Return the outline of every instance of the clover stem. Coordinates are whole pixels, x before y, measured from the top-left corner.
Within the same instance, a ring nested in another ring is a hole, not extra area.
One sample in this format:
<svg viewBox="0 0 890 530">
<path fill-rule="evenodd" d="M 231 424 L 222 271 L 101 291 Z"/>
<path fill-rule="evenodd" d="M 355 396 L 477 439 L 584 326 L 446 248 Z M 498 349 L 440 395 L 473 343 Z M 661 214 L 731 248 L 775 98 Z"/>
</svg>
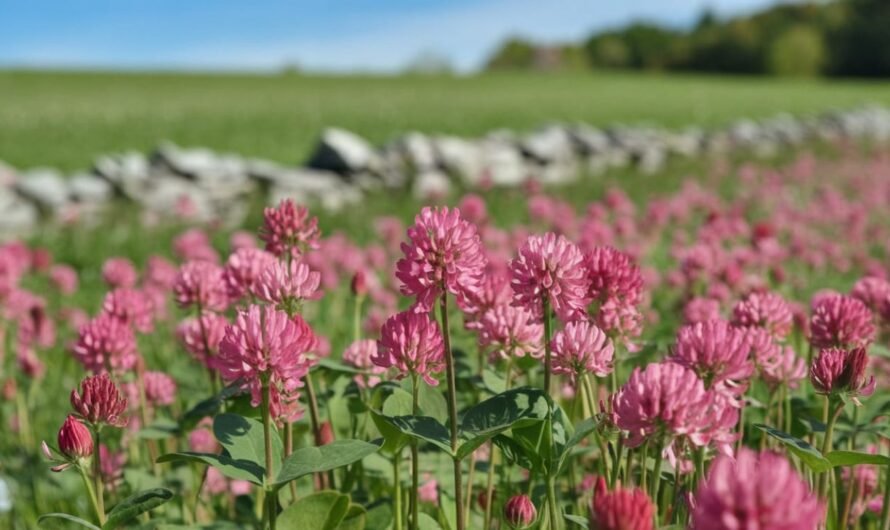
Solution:
<svg viewBox="0 0 890 530">
<path fill-rule="evenodd" d="M 106 519 L 104 505 L 104 487 L 101 468 L 101 441 L 100 432 L 101 428 L 98 424 L 93 426 L 94 440 L 93 467 L 96 501 L 96 510 L 100 525 L 104 525 Z"/>
<path fill-rule="evenodd" d="M 834 426 L 836 421 L 845 406 L 841 401 L 837 408 L 829 415 L 831 396 L 826 396 L 824 412 L 824 418 L 826 422 L 826 431 L 822 446 L 822 456 L 827 455 L 832 448 Z M 829 482 L 829 474 L 834 472 L 830 469 L 823 473 L 819 480 L 819 495 L 824 498 L 827 495 Z"/>
<path fill-rule="evenodd" d="M 86 489 L 92 506 L 101 525 L 104 521 L 104 514 L 102 510 L 100 510 L 94 488 L 86 470 L 78 462 L 77 467 L 83 481 L 85 488 Z"/>
<path fill-rule="evenodd" d="M 401 451 L 398 451 L 393 457 L 393 479 L 394 487 L 393 500 L 394 522 L 394 530 L 403 530 L 402 517 L 402 492 L 400 475 Z"/>
<path fill-rule="evenodd" d="M 455 518 L 457 530 L 464 530 L 465 526 L 463 501 L 461 501 L 463 489 L 462 487 L 461 460 L 457 457 L 458 435 L 457 410 L 456 381 L 454 357 L 451 349 L 448 312 L 447 293 L 443 293 L 440 299 L 440 307 L 442 328 L 446 365 L 446 371 L 448 386 L 448 407 L 450 423 L 451 444 L 453 465 L 455 496 Z"/>
<path fill-rule="evenodd" d="M 265 382 L 262 391 L 262 405 L 263 427 L 265 455 L 265 482 L 264 487 L 267 495 L 266 520 L 267 518 L 270 530 L 275 530 L 276 526 L 276 512 L 277 504 L 275 492 L 271 487 L 273 480 L 273 463 L 271 421 L 271 398 L 272 388 L 270 382 Z"/>
<path fill-rule="evenodd" d="M 411 510 L 411 528 L 415 530 L 418 528 L 419 506 L 418 492 L 419 488 L 419 453 L 417 439 L 412 439 L 411 444 L 412 466 L 412 486 L 410 498 Z M 412 374 L 412 415 L 419 415 L 419 401 L 418 397 L 419 391 L 419 379 L 416 374 Z"/>
</svg>

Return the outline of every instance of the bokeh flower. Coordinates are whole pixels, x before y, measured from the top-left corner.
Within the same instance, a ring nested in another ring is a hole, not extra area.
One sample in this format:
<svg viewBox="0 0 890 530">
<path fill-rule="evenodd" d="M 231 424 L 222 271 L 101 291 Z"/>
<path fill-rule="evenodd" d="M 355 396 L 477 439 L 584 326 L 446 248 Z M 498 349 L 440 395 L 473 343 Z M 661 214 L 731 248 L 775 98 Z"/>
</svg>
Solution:
<svg viewBox="0 0 890 530">
<path fill-rule="evenodd" d="M 152 299 L 139 290 L 131 288 L 116 288 L 106 294 L 102 306 L 103 313 L 114 317 L 142 333 L 147 333 L 152 331 L 154 327 L 155 308 Z"/>
<path fill-rule="evenodd" d="M 289 308 L 296 309 L 303 300 L 312 299 L 317 296 L 321 278 L 319 273 L 311 270 L 307 264 L 297 259 L 292 259 L 289 263 L 282 261 L 276 261 L 267 266 L 254 286 L 253 293 L 262 300 L 278 306 L 282 309 Z"/>
<path fill-rule="evenodd" d="M 735 457 L 719 456 L 712 463 L 706 480 L 700 483 L 694 497 L 692 523 L 695 530 L 755 529 L 762 530 L 813 530 L 821 523 L 824 513 L 824 506 L 784 456 L 770 452 L 758 453 L 743 447 Z"/>
<path fill-rule="evenodd" d="M 757 327 L 766 329 L 771 335 L 777 338 L 785 338 L 792 329 L 793 321 L 793 316 L 791 308 L 787 301 L 778 294 L 770 292 L 760 292 L 754 291 L 736 304 L 733 309 L 732 324 L 738 327 Z"/>
<path fill-rule="evenodd" d="M 177 326 L 176 333 L 180 341 L 188 352 L 197 360 L 206 366 L 213 368 L 212 360 L 218 354 L 219 344 L 224 336 L 228 321 L 224 316 L 210 312 L 205 312 L 201 317 L 190 317 L 184 320 Z"/>
<path fill-rule="evenodd" d="M 534 320 L 529 313 L 522 308 L 509 305 L 500 305 L 486 312 L 478 323 L 478 342 L 481 349 L 489 352 L 491 360 L 500 359 L 508 359 L 512 357 L 522 357 L 526 355 L 536 358 L 543 356 L 543 324 Z"/>
<path fill-rule="evenodd" d="M 639 268 L 630 256 L 612 247 L 606 246 L 597 246 L 585 254 L 585 265 L 590 281 L 588 298 L 603 304 L 606 300 L 614 299 L 630 305 L 638 304 L 642 296 L 643 278 Z"/>
<path fill-rule="evenodd" d="M 133 331 L 127 323 L 105 313 L 102 313 L 80 328 L 78 337 L 72 349 L 73 356 L 89 371 L 96 373 L 107 371 L 118 373 L 132 369 L 136 364 L 138 356 L 135 338 Z"/>
<path fill-rule="evenodd" d="M 134 264 L 129 259 L 121 257 L 116 257 L 107 259 L 102 267 L 102 276 L 104 281 L 112 288 L 124 287 L 125 288 L 131 288 L 135 286 L 137 281 L 137 273 Z"/>
<path fill-rule="evenodd" d="M 223 277 L 230 300 L 238 300 L 249 294 L 253 293 L 258 282 L 266 268 L 277 262 L 275 256 L 263 250 L 254 248 L 244 248 L 236 251 L 229 256 L 224 267 Z"/>
<path fill-rule="evenodd" d="M 173 287 L 176 302 L 182 308 L 198 307 L 202 310 L 223 311 L 229 304 L 228 292 L 223 274 L 223 269 L 214 263 L 207 261 L 191 261 L 184 264 L 180 269 Z"/>
<path fill-rule="evenodd" d="M 386 369 L 375 364 L 372 359 L 377 354 L 377 341 L 369 339 L 360 339 L 350 344 L 343 353 L 342 357 L 343 363 L 361 370 L 363 374 L 357 374 L 353 379 L 360 388 L 370 388 L 376 386 L 381 380 L 381 375 L 386 372 Z"/>
<path fill-rule="evenodd" d="M 705 384 L 706 388 L 715 388 L 738 397 L 745 391 L 747 381 L 753 373 L 754 366 L 749 357 L 751 346 L 745 331 L 734 327 L 722 320 L 711 320 L 680 328 L 677 339 L 669 360 L 692 369 Z"/>
</svg>

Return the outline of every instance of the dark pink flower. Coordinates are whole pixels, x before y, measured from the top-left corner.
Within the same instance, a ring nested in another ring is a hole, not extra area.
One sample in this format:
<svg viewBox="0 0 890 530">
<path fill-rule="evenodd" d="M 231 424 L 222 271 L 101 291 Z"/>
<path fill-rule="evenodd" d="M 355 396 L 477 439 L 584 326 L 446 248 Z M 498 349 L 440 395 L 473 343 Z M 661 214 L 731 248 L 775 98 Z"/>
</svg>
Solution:
<svg viewBox="0 0 890 530">
<path fill-rule="evenodd" d="M 535 321 L 528 312 L 521 308 L 508 305 L 500 305 L 485 312 L 475 327 L 479 334 L 478 342 L 481 348 L 489 352 L 491 361 L 498 359 L 506 359 L 528 355 L 535 358 L 543 357 L 543 324 Z"/>
<path fill-rule="evenodd" d="M 204 365 L 212 368 L 212 360 L 217 355 L 219 344 L 224 336 L 228 320 L 219 314 L 209 312 L 205 312 L 200 318 L 194 317 L 187 318 L 180 323 L 176 330 L 177 336 L 186 349 L 193 357 Z"/>
<path fill-rule="evenodd" d="M 676 343 L 669 360 L 692 369 L 705 384 L 706 388 L 714 388 L 738 397 L 743 393 L 754 370 L 754 365 L 749 358 L 751 347 L 747 333 L 743 330 L 733 327 L 723 320 L 712 320 L 684 327 L 679 330 Z"/>
<path fill-rule="evenodd" d="M 244 248 L 236 251 L 229 256 L 225 265 L 223 275 L 229 298 L 236 301 L 246 295 L 254 292 L 262 274 L 269 267 L 277 262 L 275 256 L 263 250 L 254 248 Z"/>
<path fill-rule="evenodd" d="M 439 295 L 447 292 L 459 296 L 466 296 L 480 289 L 487 261 L 484 255 L 480 237 L 475 226 L 462 218 L 458 209 L 424 207 L 415 219 L 415 223 L 407 231 L 409 242 L 401 245 L 404 257 L 397 262 L 395 275 L 402 282 L 401 293 L 416 297 L 417 311 L 429 311 Z"/>
<path fill-rule="evenodd" d="M 276 208 L 265 208 L 264 213 L 264 224 L 260 231 L 260 239 L 265 242 L 265 249 L 276 256 L 281 257 L 289 254 L 294 257 L 304 254 L 309 250 L 317 249 L 320 235 L 317 218 L 310 216 L 306 207 L 295 205 L 291 199 L 283 199 Z"/>
<path fill-rule="evenodd" d="M 74 356 L 89 372 L 98 373 L 105 371 L 122 372 L 132 369 L 136 364 L 138 357 L 135 338 L 132 328 L 125 322 L 108 314 L 102 313 L 80 328 L 78 338 L 72 349 Z"/>
<path fill-rule="evenodd" d="M 302 380 L 311 367 L 305 354 L 315 348 L 316 338 L 309 326 L 298 316 L 291 318 L 285 313 L 270 307 L 252 305 L 239 312 L 234 324 L 228 326 L 224 337 L 220 344 L 215 364 L 224 380 L 228 382 L 240 381 L 251 390 L 252 406 L 257 406 L 261 403 L 264 380 L 273 388 L 273 399 L 294 394 L 302 385 Z M 273 401 L 273 411 L 276 405 Z"/>
<path fill-rule="evenodd" d="M 508 500 L 504 506 L 504 520 L 511 528 L 519 530 L 530 527 L 535 521 L 537 517 L 537 512 L 533 503 L 529 497 L 525 495 L 515 495 Z"/>
<path fill-rule="evenodd" d="M 867 306 L 861 301 L 853 297 L 836 294 L 826 294 L 814 300 L 810 325 L 810 341 L 815 348 L 850 348 L 866 346 L 872 342 L 876 331 L 872 315 Z"/>
<path fill-rule="evenodd" d="M 126 324 L 131 326 L 137 331 L 144 333 L 151 332 L 154 328 L 154 320 L 155 312 L 153 300 L 142 291 L 131 288 L 117 288 L 106 294 L 102 307 L 104 313 L 116 318 Z"/>
<path fill-rule="evenodd" d="M 720 319 L 720 302 L 712 298 L 696 297 L 687 301 L 683 309 L 683 319 L 685 325 L 690 325 L 711 320 Z"/>
<path fill-rule="evenodd" d="M 60 452 L 71 459 L 88 458 L 93 455 L 93 440 L 89 429 L 74 416 L 68 415 L 58 433 L 57 441 Z"/>
<path fill-rule="evenodd" d="M 396 367 L 396 377 L 400 379 L 410 375 L 422 377 L 428 384 L 435 386 L 439 383 L 432 375 L 444 370 L 444 344 L 442 335 L 437 324 L 431 320 L 427 314 L 414 312 L 409 310 L 392 316 L 384 324 L 381 330 L 381 338 L 378 342 L 377 353 L 372 358 L 373 364 L 385 368 Z"/>
<path fill-rule="evenodd" d="M 637 488 L 630 489 L 619 486 L 611 492 L 607 490 L 605 480 L 600 476 L 596 484 L 589 517 L 589 529 L 594 530 L 652 530 L 656 508 L 645 492 Z"/>
<path fill-rule="evenodd" d="M 869 276 L 857 280 L 850 294 L 851 296 L 860 300 L 871 309 L 874 314 L 886 321 L 890 321 L 890 283 L 887 279 Z"/>
<path fill-rule="evenodd" d="M 70 401 L 73 408 L 82 419 L 91 424 L 97 425 L 104 424 L 119 427 L 126 426 L 127 420 L 121 416 L 127 408 L 127 400 L 111 379 L 107 372 L 101 374 L 87 377 L 81 383 L 79 389 L 71 390 Z"/>
<path fill-rule="evenodd" d="M 190 450 L 201 453 L 218 453 L 220 446 L 211 430 L 212 422 L 209 418 L 205 418 L 196 428 L 189 433 L 188 438 L 188 443 Z"/>
<path fill-rule="evenodd" d="M 771 335 L 777 338 L 785 338 L 791 330 L 793 323 L 793 316 L 791 307 L 786 300 L 777 294 L 769 292 L 753 292 L 737 303 L 733 309 L 732 324 L 739 327 L 758 327 L 766 329 Z"/>
<path fill-rule="evenodd" d="M 708 413 L 712 400 L 703 383 L 692 370 L 673 362 L 651 363 L 643 370 L 635 368 L 629 379 L 611 399 L 615 425 L 629 433 L 628 446 L 637 447 L 650 437 L 663 435 L 680 436 L 696 433 L 707 427 Z"/>
<path fill-rule="evenodd" d="M 501 275 L 488 274 L 484 276 L 480 288 L 469 292 L 464 292 L 457 298 L 457 305 L 465 315 L 464 319 L 468 329 L 478 329 L 481 325 L 480 320 L 485 314 L 496 307 L 509 304 L 512 299 L 512 291 L 510 285 L 509 278 Z"/>
<path fill-rule="evenodd" d="M 805 359 L 798 357 L 793 348 L 778 344 L 770 343 L 766 348 L 756 353 L 756 362 L 762 379 L 772 390 L 785 383 L 791 388 L 796 388 L 799 382 L 807 376 L 807 368 Z"/>
<path fill-rule="evenodd" d="M 122 287 L 131 288 L 135 286 L 137 281 L 137 273 L 133 264 L 130 260 L 120 257 L 114 257 L 105 261 L 102 268 L 102 276 L 104 281 L 112 288 Z"/>
<path fill-rule="evenodd" d="M 510 264 L 514 296 L 513 304 L 524 308 L 538 319 L 543 318 L 543 305 L 546 301 L 559 318 L 565 321 L 575 320 L 585 314 L 587 302 L 587 294 L 589 282 L 584 264 L 584 257 L 579 248 L 563 236 L 552 233 L 529 237 L 519 250 L 519 255 Z"/>
<path fill-rule="evenodd" d="M 813 530 L 819 526 L 824 516 L 824 506 L 790 464 L 784 456 L 770 452 L 758 453 L 743 447 L 735 457 L 718 456 L 710 467 L 707 479 L 700 484 L 695 494 L 692 524 L 695 530 L 754 529 L 763 530 Z"/>
<path fill-rule="evenodd" d="M 584 321 L 569 322 L 563 330 L 556 333 L 551 341 L 551 349 L 553 354 L 552 363 L 553 374 L 567 374 L 573 382 L 576 376 L 585 376 L 590 373 L 602 378 L 611 373 L 614 354 L 613 344 L 603 331 L 590 322 Z"/>
<path fill-rule="evenodd" d="M 874 391 L 876 385 L 874 375 L 867 378 L 865 374 L 868 363 L 868 356 L 864 348 L 855 348 L 849 351 L 836 348 L 827 348 L 820 351 L 819 355 L 815 358 L 810 369 L 810 379 L 817 392 L 821 394 L 832 394 L 843 393 L 849 395 L 855 399 L 858 396 L 870 396 Z"/>
<path fill-rule="evenodd" d="M 229 243 L 233 252 L 235 252 L 241 249 L 253 248 L 257 248 L 257 240 L 253 233 L 243 230 L 239 230 L 232 233 L 229 239 Z"/>
<path fill-rule="evenodd" d="M 266 302 L 277 305 L 281 308 L 296 307 L 304 300 L 317 298 L 321 278 L 319 273 L 311 270 L 307 264 L 297 259 L 292 259 L 289 264 L 283 261 L 276 261 L 267 266 L 254 286 L 253 292 L 257 297 Z"/>
<path fill-rule="evenodd" d="M 227 290 L 223 275 L 223 269 L 214 263 L 206 261 L 192 261 L 185 264 L 180 268 L 173 290 L 177 304 L 181 307 L 186 308 L 195 306 L 203 310 L 221 311 L 225 309 L 229 302 Z"/>
<path fill-rule="evenodd" d="M 612 247 L 606 246 L 597 246 L 585 255 L 585 263 L 590 281 L 588 298 L 602 303 L 609 299 L 616 299 L 630 305 L 635 305 L 639 303 L 642 297 L 643 279 L 639 268 L 630 256 Z"/>
</svg>

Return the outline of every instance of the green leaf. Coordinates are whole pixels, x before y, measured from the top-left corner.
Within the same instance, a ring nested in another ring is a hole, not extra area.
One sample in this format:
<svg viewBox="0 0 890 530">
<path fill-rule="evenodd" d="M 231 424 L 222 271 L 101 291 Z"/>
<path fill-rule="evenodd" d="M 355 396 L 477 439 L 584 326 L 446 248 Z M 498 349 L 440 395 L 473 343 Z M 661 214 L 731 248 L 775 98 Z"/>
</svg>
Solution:
<svg viewBox="0 0 890 530">
<path fill-rule="evenodd" d="M 418 530 L 442 530 L 441 525 L 433 518 L 429 515 L 425 513 L 420 513 L 418 517 Z"/>
<path fill-rule="evenodd" d="M 351 374 L 362 374 L 363 372 L 351 366 L 346 365 L 340 361 L 328 358 L 321 358 L 316 362 L 315 366 L 337 372 Z"/>
<path fill-rule="evenodd" d="M 306 447 L 296 450 L 284 461 L 282 468 L 275 481 L 275 485 L 279 486 L 306 475 L 330 470 L 353 463 L 379 450 L 379 445 L 359 440 L 337 440 L 330 444 L 319 447 Z"/>
<path fill-rule="evenodd" d="M 595 418 L 587 418 L 576 426 L 574 431 L 563 447 L 560 456 L 560 462 L 559 466 L 560 470 L 567 460 L 567 456 L 571 453 L 571 450 L 585 439 L 589 435 L 596 430 L 598 423 Z"/>
<path fill-rule="evenodd" d="M 568 521 L 585 529 L 589 528 L 588 527 L 588 519 L 582 516 L 570 514 L 564 514 L 563 517 Z"/>
<path fill-rule="evenodd" d="M 393 516 L 392 507 L 384 502 L 381 502 L 368 509 L 367 513 L 365 530 L 388 530 L 392 524 Z"/>
<path fill-rule="evenodd" d="M 437 387 L 433 387 L 419 380 L 418 399 L 418 404 L 422 415 L 434 418 L 440 423 L 446 424 L 448 416 L 448 406 L 443 393 Z"/>
<path fill-rule="evenodd" d="M 141 429 L 137 434 L 138 437 L 142 439 L 148 439 L 161 440 L 180 435 L 179 424 L 168 420 L 159 420 L 154 423 Z"/>
<path fill-rule="evenodd" d="M 827 471 L 832 467 L 831 462 L 817 449 L 805 441 L 779 430 L 760 424 L 755 424 L 754 426 L 780 441 L 784 445 L 804 463 L 812 470 L 819 473 Z"/>
<path fill-rule="evenodd" d="M 214 435 L 232 459 L 236 461 L 248 461 L 256 464 L 265 471 L 265 439 L 263 431 L 263 425 L 260 421 L 235 414 L 225 413 L 214 417 L 213 429 Z M 272 433 L 272 467 L 271 474 L 275 475 L 281 467 L 281 456 L 283 452 L 283 445 L 273 426 Z"/>
<path fill-rule="evenodd" d="M 390 417 L 411 415 L 413 411 L 413 398 L 409 393 L 399 388 L 395 388 L 392 393 L 384 401 L 380 412 L 371 410 L 372 419 L 383 437 L 386 441 L 381 450 L 391 453 L 395 453 L 407 443 L 407 437 L 398 429 L 386 421 L 382 416 Z"/>
<path fill-rule="evenodd" d="M 862 464 L 883 465 L 890 465 L 890 457 L 883 455 L 851 451 L 833 451 L 825 455 L 827 459 L 833 467 L 846 466 L 853 466 Z"/>
<path fill-rule="evenodd" d="M 548 407 L 547 399 L 541 390 L 524 387 L 509 390 L 488 399 L 472 407 L 463 414 L 459 435 L 463 441 L 458 450 L 457 457 L 461 460 L 492 437 L 515 426 L 519 427 L 542 421 L 547 417 Z"/>
<path fill-rule="evenodd" d="M 116 505 L 108 512 L 106 521 L 101 530 L 112 530 L 131 520 L 137 516 L 165 503 L 173 498 L 173 492 L 167 489 L 161 488 L 157 488 L 139 492 L 128 497 Z"/>
<path fill-rule="evenodd" d="M 498 394 L 504 392 L 506 389 L 506 382 L 504 378 L 491 369 L 487 368 L 483 370 L 482 377 L 482 381 L 485 388 L 490 392 L 494 394 Z"/>
<path fill-rule="evenodd" d="M 366 528 L 367 516 L 367 512 L 364 507 L 356 504 L 350 504 L 346 515 L 337 528 L 337 530 L 363 530 Z"/>
<path fill-rule="evenodd" d="M 235 460 L 227 455 L 220 455 L 208 453 L 184 452 L 165 454 L 158 458 L 157 462 L 162 463 L 180 461 L 187 461 L 201 463 L 212 466 L 217 469 L 225 476 L 237 480 L 246 480 L 258 485 L 263 485 L 264 473 L 263 468 L 254 462 L 243 460 Z"/>
<path fill-rule="evenodd" d="M 63 513 L 49 513 L 40 516 L 38 519 L 38 525 L 42 525 L 46 521 L 52 519 L 61 519 L 78 524 L 79 525 L 92 530 L 101 530 L 99 527 L 85 520 L 69 514 Z"/>
<path fill-rule="evenodd" d="M 348 496 L 335 491 L 322 491 L 303 497 L 280 513 L 276 521 L 279 528 L 288 528 L 314 530 L 336 530 L 341 521 L 346 517 L 350 502 Z"/>
<path fill-rule="evenodd" d="M 526 469 L 533 470 L 542 469 L 542 462 L 540 456 L 533 451 L 527 449 L 514 439 L 502 434 L 492 438 L 492 442 L 500 449 L 507 463 L 512 464 L 516 464 Z"/>
<path fill-rule="evenodd" d="M 385 417 L 382 419 L 403 433 L 414 438 L 431 443 L 450 455 L 453 454 L 451 449 L 450 440 L 450 433 L 446 427 L 435 419 L 431 417 L 421 416 L 407 416 Z"/>
<path fill-rule="evenodd" d="M 239 384 L 233 384 L 224 388 L 216 395 L 205 399 L 194 405 L 191 409 L 184 413 L 179 422 L 180 432 L 191 431 L 202 419 L 216 415 L 223 403 L 228 399 L 243 392 Z"/>
</svg>

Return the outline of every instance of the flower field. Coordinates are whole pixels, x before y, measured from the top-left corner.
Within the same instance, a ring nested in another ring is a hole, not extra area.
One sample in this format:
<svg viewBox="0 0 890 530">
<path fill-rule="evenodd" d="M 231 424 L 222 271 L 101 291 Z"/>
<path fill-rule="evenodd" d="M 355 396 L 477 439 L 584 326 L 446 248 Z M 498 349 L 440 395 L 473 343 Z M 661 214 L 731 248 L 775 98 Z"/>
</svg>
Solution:
<svg viewBox="0 0 890 530">
<path fill-rule="evenodd" d="M 778 530 L 890 528 L 890 348 L 890 153 L 846 145 L 826 154 L 797 153 L 781 164 L 720 160 L 699 175 L 633 196 L 617 184 L 581 204 L 570 190 L 550 190 L 530 181 L 519 194 L 489 190 L 383 215 L 325 215 L 289 200 L 266 208 L 243 229 L 180 225 L 142 226 L 122 237 L 112 222 L 91 235 L 69 226 L 0 245 L 0 358 L 2 365 L 0 524 L 10 528 L 244 528 L 384 530 L 544 529 L 639 530 L 672 528 Z"/>
</svg>

